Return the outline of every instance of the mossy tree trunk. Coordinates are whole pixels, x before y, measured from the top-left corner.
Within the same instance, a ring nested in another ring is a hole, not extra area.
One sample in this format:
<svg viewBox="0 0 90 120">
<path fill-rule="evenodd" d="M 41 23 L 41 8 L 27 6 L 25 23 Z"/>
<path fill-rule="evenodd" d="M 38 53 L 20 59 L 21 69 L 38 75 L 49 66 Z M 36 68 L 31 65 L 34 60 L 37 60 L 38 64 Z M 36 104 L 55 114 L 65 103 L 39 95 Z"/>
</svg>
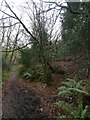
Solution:
<svg viewBox="0 0 90 120">
<path fill-rule="evenodd" d="M 40 56 L 40 60 L 43 67 L 44 76 L 46 83 L 48 86 L 51 85 L 52 81 L 52 73 L 51 75 L 52 72 L 50 68 L 50 65 L 46 56 L 45 55 L 43 45 L 38 46 L 40 47 L 40 54 L 39 52 Z"/>
</svg>

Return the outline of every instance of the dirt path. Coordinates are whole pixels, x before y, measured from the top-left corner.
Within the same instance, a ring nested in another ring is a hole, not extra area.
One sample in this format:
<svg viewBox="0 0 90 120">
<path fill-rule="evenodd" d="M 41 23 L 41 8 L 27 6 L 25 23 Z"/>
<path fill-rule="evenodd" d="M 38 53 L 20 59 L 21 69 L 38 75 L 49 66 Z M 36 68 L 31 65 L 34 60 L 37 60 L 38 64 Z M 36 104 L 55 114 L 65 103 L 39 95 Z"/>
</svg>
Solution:
<svg viewBox="0 0 90 120">
<path fill-rule="evenodd" d="M 3 100 L 2 106 L 3 118 L 38 118 L 42 120 L 42 118 L 53 118 L 55 119 L 60 114 L 64 112 L 58 108 L 57 107 L 55 104 L 58 100 L 61 100 L 61 98 L 58 98 L 57 93 L 58 95 L 58 91 L 57 89 L 61 84 L 63 80 L 64 82 L 63 76 L 59 74 L 54 74 L 52 75 L 53 81 L 53 83 L 51 87 L 47 87 L 43 84 L 41 82 L 36 83 L 32 82 L 24 81 L 18 78 L 18 76 L 16 68 L 14 68 L 11 73 L 11 76 L 9 80 L 7 81 L 6 82 L 3 87 L 2 102 Z M 60 68 L 64 68 L 64 70 L 69 71 L 68 69 L 70 69 L 70 72 L 67 73 L 74 73 L 70 68 L 71 65 L 73 65 L 69 62 L 58 62 L 54 64 Z"/>
<path fill-rule="evenodd" d="M 3 87 L 2 98 L 2 108 L 3 118 L 37 118 L 41 119 L 46 117 L 45 116 L 43 112 L 42 114 L 41 107 L 40 98 L 35 91 L 31 89 L 32 90 L 28 89 L 28 90 L 24 88 L 22 88 L 21 89 L 20 84 L 18 80 L 18 76 L 16 72 L 16 70 L 15 70 L 11 73 L 11 77 L 9 81 L 7 81 Z"/>
</svg>

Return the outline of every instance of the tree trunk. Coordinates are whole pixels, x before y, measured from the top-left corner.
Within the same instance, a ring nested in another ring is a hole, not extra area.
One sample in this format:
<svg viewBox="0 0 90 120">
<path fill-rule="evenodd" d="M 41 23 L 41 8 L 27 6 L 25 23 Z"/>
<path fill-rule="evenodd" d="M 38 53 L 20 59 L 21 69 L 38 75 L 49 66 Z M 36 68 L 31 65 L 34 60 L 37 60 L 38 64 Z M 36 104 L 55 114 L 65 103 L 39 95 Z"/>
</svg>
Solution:
<svg viewBox="0 0 90 120">
<path fill-rule="evenodd" d="M 88 91 L 89 95 L 85 95 L 83 98 L 83 108 L 84 106 L 84 109 L 87 104 L 89 106 L 89 110 L 90 110 L 90 4 L 89 2 L 87 7 L 86 5 L 87 13 L 87 17 L 88 15 L 87 20 L 87 40 L 86 45 L 87 43 L 87 49 L 86 47 L 87 51 L 87 54 L 86 52 L 87 56 L 87 75 L 88 84 L 87 88 L 88 86 Z M 87 3 L 86 4 L 87 6 Z"/>
<path fill-rule="evenodd" d="M 43 46 L 41 44 L 40 47 L 40 56 L 42 67 L 43 65 L 44 76 L 46 83 L 48 86 L 51 85 L 52 81 L 52 77 L 51 72 L 52 74 L 51 69 L 52 67 L 51 66 L 46 58 L 44 54 Z M 51 68 L 50 69 L 50 67 L 51 67 Z"/>
</svg>

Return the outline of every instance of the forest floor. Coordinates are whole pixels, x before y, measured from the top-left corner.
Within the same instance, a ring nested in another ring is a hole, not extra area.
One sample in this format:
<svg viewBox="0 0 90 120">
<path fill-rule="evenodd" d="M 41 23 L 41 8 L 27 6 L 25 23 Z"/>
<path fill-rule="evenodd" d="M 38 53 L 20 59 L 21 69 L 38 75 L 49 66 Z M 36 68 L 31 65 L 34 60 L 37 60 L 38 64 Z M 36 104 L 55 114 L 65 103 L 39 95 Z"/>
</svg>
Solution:
<svg viewBox="0 0 90 120">
<path fill-rule="evenodd" d="M 57 107 L 55 103 L 59 100 L 60 100 L 60 97 L 58 95 L 58 86 L 59 88 L 64 80 L 63 76 L 59 74 L 52 74 L 53 82 L 52 86 L 48 87 L 45 83 L 37 82 L 32 82 L 24 81 L 18 77 L 18 75 L 17 70 L 14 69 L 11 73 L 9 80 L 7 80 L 4 84 L 2 88 L 2 108 L 3 118 L 38 118 L 40 119 L 45 118 L 57 118 L 59 114 L 60 114 L 65 111 L 63 111 Z M 75 71 L 72 66 L 73 66 L 72 62 L 70 61 L 62 61 L 60 62 L 55 62 L 54 64 L 59 67 L 62 68 L 70 74 L 74 75 L 74 71 Z"/>
</svg>

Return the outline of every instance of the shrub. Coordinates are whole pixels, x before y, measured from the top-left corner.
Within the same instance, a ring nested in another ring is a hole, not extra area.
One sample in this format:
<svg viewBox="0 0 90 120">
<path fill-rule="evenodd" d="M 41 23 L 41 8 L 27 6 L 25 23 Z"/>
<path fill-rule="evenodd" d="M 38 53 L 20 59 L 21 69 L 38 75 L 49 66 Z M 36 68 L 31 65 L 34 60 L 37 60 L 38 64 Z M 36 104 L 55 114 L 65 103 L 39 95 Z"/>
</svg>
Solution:
<svg viewBox="0 0 90 120">
<path fill-rule="evenodd" d="M 2 60 L 2 70 L 9 70 L 11 66 L 10 67 L 9 59 L 6 59 L 3 55 Z"/>
<path fill-rule="evenodd" d="M 2 57 L 2 81 L 3 83 L 6 79 L 7 81 L 7 77 L 8 78 L 11 66 L 10 61 L 9 63 L 9 58 L 6 59 L 4 55 Z"/>
<path fill-rule="evenodd" d="M 24 67 L 28 69 L 37 64 L 38 60 L 38 55 L 36 54 L 37 52 L 38 51 L 34 48 L 27 48 L 29 47 L 26 48 L 22 50 L 21 51 L 21 56 L 19 60 L 19 63 L 23 65 Z"/>
<path fill-rule="evenodd" d="M 41 65 L 36 65 L 38 66 L 34 66 L 33 68 L 26 69 L 26 68 L 22 66 L 20 69 L 20 73 L 19 71 L 20 76 L 24 78 L 25 80 L 32 81 L 43 81 L 44 79 L 43 74 L 43 70 Z"/>
<path fill-rule="evenodd" d="M 31 78 L 32 76 L 29 72 L 25 72 L 23 75 L 23 77 L 27 80 Z"/>
</svg>

